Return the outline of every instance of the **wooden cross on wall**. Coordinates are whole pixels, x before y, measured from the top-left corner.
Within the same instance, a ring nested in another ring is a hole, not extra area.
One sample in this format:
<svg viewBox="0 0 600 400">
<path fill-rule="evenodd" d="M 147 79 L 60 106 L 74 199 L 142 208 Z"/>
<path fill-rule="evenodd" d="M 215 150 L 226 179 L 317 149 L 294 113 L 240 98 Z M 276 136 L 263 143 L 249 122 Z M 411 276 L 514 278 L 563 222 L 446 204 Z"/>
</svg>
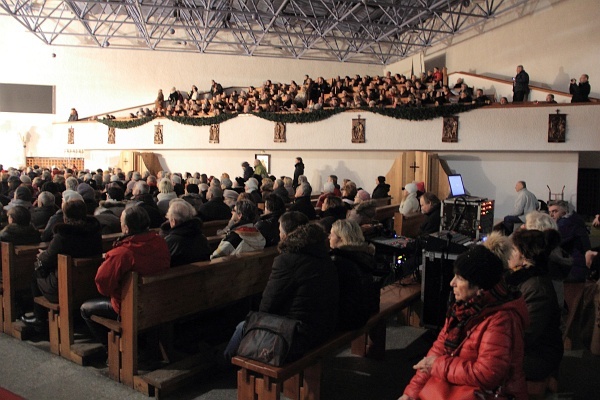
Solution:
<svg viewBox="0 0 600 400">
<path fill-rule="evenodd" d="M 413 180 L 416 180 L 416 169 L 421 167 L 417 166 L 416 161 L 413 161 L 412 165 L 409 166 L 410 169 L 413 169 Z"/>
</svg>

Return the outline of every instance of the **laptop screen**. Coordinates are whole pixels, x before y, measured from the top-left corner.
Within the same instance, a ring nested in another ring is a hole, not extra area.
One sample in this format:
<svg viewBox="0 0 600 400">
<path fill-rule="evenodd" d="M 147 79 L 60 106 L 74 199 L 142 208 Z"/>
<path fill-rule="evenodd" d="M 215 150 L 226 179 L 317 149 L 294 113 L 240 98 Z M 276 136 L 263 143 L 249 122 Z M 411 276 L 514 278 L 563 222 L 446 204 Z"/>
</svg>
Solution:
<svg viewBox="0 0 600 400">
<path fill-rule="evenodd" d="M 450 187 L 450 195 L 453 197 L 462 196 L 466 195 L 463 183 L 462 177 L 459 173 L 454 175 L 448 175 L 448 179 Z"/>
</svg>

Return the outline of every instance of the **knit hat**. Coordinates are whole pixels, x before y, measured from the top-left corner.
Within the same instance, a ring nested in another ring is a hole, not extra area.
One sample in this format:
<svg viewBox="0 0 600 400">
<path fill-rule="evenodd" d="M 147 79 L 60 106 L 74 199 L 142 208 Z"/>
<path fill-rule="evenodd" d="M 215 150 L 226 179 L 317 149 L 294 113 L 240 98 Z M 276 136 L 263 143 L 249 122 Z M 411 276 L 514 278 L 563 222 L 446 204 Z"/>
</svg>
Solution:
<svg viewBox="0 0 600 400">
<path fill-rule="evenodd" d="M 237 199 L 239 195 L 236 191 L 228 189 L 226 189 L 225 191 L 224 189 L 223 196 L 224 198 Z"/>
<path fill-rule="evenodd" d="M 495 286 L 502 278 L 503 270 L 503 264 L 500 258 L 485 247 L 481 245 L 477 245 L 472 247 L 466 252 L 460 255 L 454 263 L 454 268 L 455 274 L 461 276 L 472 284 L 477 286 L 482 289 L 488 290 Z"/>
<path fill-rule="evenodd" d="M 362 201 L 366 201 L 370 200 L 370 194 L 366 191 L 361 189 L 361 190 L 358 191 L 356 197 L 360 199 Z"/>
<path fill-rule="evenodd" d="M 27 175 L 21 175 L 20 177 L 20 181 L 23 183 L 31 183 L 31 178 Z"/>
<path fill-rule="evenodd" d="M 405 186 L 405 190 L 409 193 L 416 193 L 417 191 L 417 185 L 414 183 L 410 183 L 406 185 Z"/>
<path fill-rule="evenodd" d="M 82 196 L 84 200 L 91 200 L 91 201 L 95 200 L 95 192 L 94 190 L 89 184 L 85 183 L 80 183 L 77 187 L 77 193 L 78 193 Z"/>
</svg>

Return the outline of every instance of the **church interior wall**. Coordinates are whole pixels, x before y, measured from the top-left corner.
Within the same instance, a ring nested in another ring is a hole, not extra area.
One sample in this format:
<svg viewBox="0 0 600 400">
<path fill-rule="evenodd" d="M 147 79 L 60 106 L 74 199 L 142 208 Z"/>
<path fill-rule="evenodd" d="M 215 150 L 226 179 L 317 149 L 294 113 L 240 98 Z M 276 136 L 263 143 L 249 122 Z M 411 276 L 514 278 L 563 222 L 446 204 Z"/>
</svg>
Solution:
<svg viewBox="0 0 600 400">
<path fill-rule="evenodd" d="M 424 56 L 418 55 L 391 65 L 388 70 L 408 72 L 413 64 L 418 72 L 421 57 L 426 60 L 445 53 L 448 72 L 462 71 L 510 80 L 516 73 L 516 66 L 521 64 L 529 74 L 531 84 L 555 90 L 568 92 L 569 80 L 585 73 L 589 75 L 592 88 L 591 97 L 600 97 L 600 86 L 593 83 L 600 77 L 600 26 L 597 22 L 600 18 L 600 8 L 595 0 L 544 0 L 529 2 L 524 6 L 516 8 L 505 16 L 489 20 L 478 29 L 452 37 L 452 46 L 446 49 L 434 45 L 426 50 Z M 515 14 L 524 14 L 523 18 L 514 20 Z"/>
</svg>

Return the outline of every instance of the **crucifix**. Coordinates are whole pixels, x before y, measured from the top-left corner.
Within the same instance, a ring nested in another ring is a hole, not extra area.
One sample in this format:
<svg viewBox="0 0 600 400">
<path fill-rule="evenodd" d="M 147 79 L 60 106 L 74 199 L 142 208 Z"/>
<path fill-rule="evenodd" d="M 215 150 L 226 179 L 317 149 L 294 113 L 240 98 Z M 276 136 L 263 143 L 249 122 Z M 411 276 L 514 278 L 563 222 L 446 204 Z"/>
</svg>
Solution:
<svg viewBox="0 0 600 400">
<path fill-rule="evenodd" d="M 413 161 L 412 165 L 409 166 L 410 169 L 413 169 L 413 180 L 416 180 L 416 169 L 421 167 L 417 166 L 416 161 Z"/>
</svg>

